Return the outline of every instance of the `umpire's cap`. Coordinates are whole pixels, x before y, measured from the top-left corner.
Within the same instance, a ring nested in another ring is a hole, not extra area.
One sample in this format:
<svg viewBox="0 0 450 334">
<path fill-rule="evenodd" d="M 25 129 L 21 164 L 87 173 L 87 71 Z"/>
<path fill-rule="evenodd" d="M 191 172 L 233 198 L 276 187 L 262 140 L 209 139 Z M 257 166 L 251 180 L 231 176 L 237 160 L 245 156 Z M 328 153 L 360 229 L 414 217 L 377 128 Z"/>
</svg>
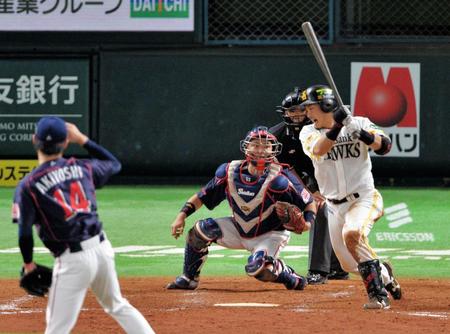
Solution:
<svg viewBox="0 0 450 334">
<path fill-rule="evenodd" d="M 64 120 L 58 117 L 52 116 L 48 116 L 41 118 L 37 124 L 36 132 L 35 134 L 37 139 L 44 144 L 48 145 L 57 144 L 62 142 L 66 140 L 67 136 L 67 129 Z"/>
</svg>

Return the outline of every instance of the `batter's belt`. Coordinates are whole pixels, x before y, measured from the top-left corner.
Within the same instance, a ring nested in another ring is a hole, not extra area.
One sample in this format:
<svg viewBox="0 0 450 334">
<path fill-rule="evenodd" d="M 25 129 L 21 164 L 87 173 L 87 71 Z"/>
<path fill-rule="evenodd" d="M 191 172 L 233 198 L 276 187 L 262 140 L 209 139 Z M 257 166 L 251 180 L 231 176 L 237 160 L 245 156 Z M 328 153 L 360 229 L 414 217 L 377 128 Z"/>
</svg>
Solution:
<svg viewBox="0 0 450 334">
<path fill-rule="evenodd" d="M 326 199 L 329 201 L 334 204 L 341 204 L 346 202 L 351 201 L 360 197 L 361 196 L 357 193 L 353 193 L 353 194 L 347 196 L 341 199 Z"/>
</svg>

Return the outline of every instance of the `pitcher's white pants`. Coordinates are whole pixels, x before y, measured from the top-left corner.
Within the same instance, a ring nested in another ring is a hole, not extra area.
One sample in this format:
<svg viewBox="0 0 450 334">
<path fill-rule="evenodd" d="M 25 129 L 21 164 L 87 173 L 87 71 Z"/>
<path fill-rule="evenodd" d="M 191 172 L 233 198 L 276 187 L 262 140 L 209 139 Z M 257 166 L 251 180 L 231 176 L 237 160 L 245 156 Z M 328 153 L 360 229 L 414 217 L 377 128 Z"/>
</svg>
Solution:
<svg viewBox="0 0 450 334">
<path fill-rule="evenodd" d="M 348 272 L 359 274 L 357 267 L 359 263 L 375 259 L 377 259 L 377 255 L 370 246 L 368 242 L 368 236 L 376 220 L 382 216 L 383 212 L 383 200 L 381 194 L 375 189 L 366 193 L 359 193 L 360 197 L 351 201 L 340 204 L 334 204 L 327 200 L 329 231 L 332 245 L 338 259 L 343 269 Z M 390 283 L 391 279 L 384 265 L 380 262 L 381 268 L 381 274 L 384 284 Z M 349 237 L 349 235 L 360 236 L 356 239 Z"/>
<path fill-rule="evenodd" d="M 114 318 L 127 333 L 145 334 L 154 333 L 150 325 L 140 312 L 131 305 L 126 299 L 122 297 L 115 267 L 114 258 L 114 252 L 110 243 L 106 238 L 102 243 L 98 235 L 81 243 L 83 250 L 72 254 L 68 249 L 55 260 L 53 271 L 52 284 L 50 289 L 46 315 L 47 328 L 45 334 L 63 334 L 70 333 L 76 322 L 88 288 L 90 287 L 104 310 Z"/>
</svg>

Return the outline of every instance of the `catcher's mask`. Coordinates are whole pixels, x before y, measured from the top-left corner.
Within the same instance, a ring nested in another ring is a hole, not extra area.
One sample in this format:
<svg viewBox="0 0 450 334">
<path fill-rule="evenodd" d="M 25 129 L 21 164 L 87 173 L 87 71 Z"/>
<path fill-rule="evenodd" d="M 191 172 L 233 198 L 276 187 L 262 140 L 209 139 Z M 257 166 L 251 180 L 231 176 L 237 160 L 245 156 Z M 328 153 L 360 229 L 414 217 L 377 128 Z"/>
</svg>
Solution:
<svg viewBox="0 0 450 334">
<path fill-rule="evenodd" d="M 295 87 L 293 92 L 288 93 L 281 103 L 281 105 L 276 107 L 276 112 L 280 114 L 284 121 L 286 125 L 291 126 L 297 126 L 303 123 L 308 124 L 309 120 L 306 116 L 305 107 L 301 105 L 301 99 L 300 95 L 302 91 L 297 87 Z"/>
<path fill-rule="evenodd" d="M 281 153 L 282 145 L 273 134 L 269 132 L 267 127 L 263 126 L 258 126 L 249 131 L 245 139 L 240 141 L 240 149 L 245 155 L 248 162 L 255 166 L 258 172 L 263 172 L 268 165 L 272 162 L 277 155 Z"/>
</svg>

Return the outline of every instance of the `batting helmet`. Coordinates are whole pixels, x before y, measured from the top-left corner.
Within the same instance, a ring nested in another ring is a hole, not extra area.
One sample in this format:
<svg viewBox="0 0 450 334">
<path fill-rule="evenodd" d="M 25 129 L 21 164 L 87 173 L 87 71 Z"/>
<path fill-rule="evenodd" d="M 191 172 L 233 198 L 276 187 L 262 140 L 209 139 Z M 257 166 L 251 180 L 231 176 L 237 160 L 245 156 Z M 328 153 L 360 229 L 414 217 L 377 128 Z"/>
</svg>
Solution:
<svg viewBox="0 0 450 334">
<path fill-rule="evenodd" d="M 263 126 L 257 126 L 249 131 L 244 139 L 240 141 L 240 149 L 245 155 L 247 160 L 261 171 L 271 163 L 277 155 L 281 153 L 282 145 L 273 134 L 270 133 L 267 127 Z"/>
<path fill-rule="evenodd" d="M 312 104 L 319 104 L 321 110 L 327 113 L 332 112 L 338 107 L 338 104 L 334 94 L 331 88 L 327 86 L 323 85 L 315 85 L 308 88 L 301 93 L 300 97 L 301 105 L 304 106 Z"/>
</svg>

